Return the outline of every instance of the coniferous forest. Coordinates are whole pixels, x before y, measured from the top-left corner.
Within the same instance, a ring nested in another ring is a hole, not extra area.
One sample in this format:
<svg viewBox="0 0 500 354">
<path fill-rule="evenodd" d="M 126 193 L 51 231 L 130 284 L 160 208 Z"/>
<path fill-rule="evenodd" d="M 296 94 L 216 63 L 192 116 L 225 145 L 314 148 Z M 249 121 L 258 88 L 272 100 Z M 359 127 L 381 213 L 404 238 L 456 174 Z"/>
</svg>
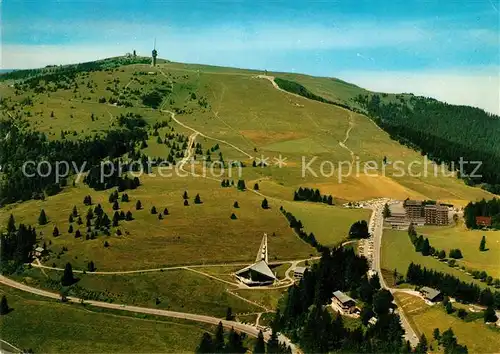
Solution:
<svg viewBox="0 0 500 354">
<path fill-rule="evenodd" d="M 305 274 L 300 283 L 289 288 L 287 295 L 272 325 L 274 331 L 283 331 L 307 353 L 345 352 L 368 353 L 387 353 L 408 352 L 409 348 L 403 340 L 404 331 L 401 326 L 399 316 L 390 312 L 392 296 L 387 290 L 380 289 L 380 283 L 376 276 L 368 280 L 366 275 L 368 264 L 366 258 L 357 256 L 352 249 L 334 248 L 336 249 L 324 249 L 319 263 L 314 265 Z M 378 319 L 375 325 L 369 327 L 365 330 L 361 327 L 353 328 L 347 328 L 340 315 L 332 316 L 327 308 L 331 300 L 333 292 L 339 290 L 348 293 L 355 298 L 360 298 Z"/>
<path fill-rule="evenodd" d="M 496 229 L 500 229 L 500 200 L 495 198 L 488 201 L 484 200 L 475 203 L 471 202 L 465 207 L 464 212 L 464 217 L 466 225 L 469 228 L 475 229 L 479 228 L 476 221 L 476 217 L 481 216 L 491 217 L 491 227 Z"/>
<path fill-rule="evenodd" d="M 500 162 L 500 117 L 486 112 L 482 109 L 466 106 L 451 105 L 429 98 L 413 96 L 406 98 L 400 95 L 399 102 L 393 102 L 385 103 L 378 94 L 359 96 L 355 99 L 367 110 L 369 116 L 394 139 L 405 145 L 419 150 L 433 160 L 439 163 L 443 162 L 449 164 L 454 161 L 456 171 L 460 168 L 459 162 L 461 158 L 465 161 L 479 161 L 483 164 L 475 171 L 477 165 L 473 163 L 463 164 L 463 177 L 467 184 L 474 185 L 481 184 L 483 188 L 494 193 L 500 193 L 500 170 L 498 166 Z M 467 177 L 472 174 L 481 175 L 481 177 Z"/>
<path fill-rule="evenodd" d="M 2 166 L 2 177 L 0 181 L 0 206 L 9 203 L 33 199 L 42 199 L 46 195 L 52 195 L 58 193 L 68 182 L 64 179 L 57 181 L 56 174 L 64 175 L 66 170 L 64 165 L 57 166 L 55 162 L 64 161 L 69 162 L 70 174 L 74 173 L 75 169 L 86 171 L 97 165 L 106 157 L 117 158 L 128 152 L 134 153 L 135 144 L 148 138 L 147 133 L 144 129 L 128 129 L 112 130 L 103 135 L 88 137 L 78 140 L 59 140 L 49 141 L 43 133 L 29 131 L 26 127 L 22 127 L 18 121 L 10 120 L 0 120 L 0 136 L 4 137 L 0 151 L 0 166 Z M 46 161 L 39 165 L 41 169 L 37 170 L 37 166 L 41 161 Z M 24 164 L 29 161 L 33 161 L 28 165 Z"/>
</svg>

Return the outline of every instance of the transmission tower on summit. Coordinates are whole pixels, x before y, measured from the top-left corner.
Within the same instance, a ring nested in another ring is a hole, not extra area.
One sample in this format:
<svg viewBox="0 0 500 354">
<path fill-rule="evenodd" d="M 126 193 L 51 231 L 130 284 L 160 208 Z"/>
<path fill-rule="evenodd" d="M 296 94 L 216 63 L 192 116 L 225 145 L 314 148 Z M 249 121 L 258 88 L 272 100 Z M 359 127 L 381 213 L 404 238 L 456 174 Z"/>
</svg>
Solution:
<svg viewBox="0 0 500 354">
<path fill-rule="evenodd" d="M 156 59 L 158 54 L 156 48 L 156 37 L 154 43 L 154 48 L 152 52 L 152 62 L 151 64 L 153 67 L 156 66 Z"/>
</svg>

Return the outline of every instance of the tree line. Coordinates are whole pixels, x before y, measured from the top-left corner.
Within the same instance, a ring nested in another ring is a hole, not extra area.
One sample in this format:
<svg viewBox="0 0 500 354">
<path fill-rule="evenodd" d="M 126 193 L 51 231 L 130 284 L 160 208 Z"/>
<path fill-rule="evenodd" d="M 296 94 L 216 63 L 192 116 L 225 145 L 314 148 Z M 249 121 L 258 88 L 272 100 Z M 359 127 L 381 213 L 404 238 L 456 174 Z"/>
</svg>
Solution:
<svg viewBox="0 0 500 354">
<path fill-rule="evenodd" d="M 16 270 L 20 266 L 25 263 L 30 261 L 34 247 L 37 241 L 36 239 L 37 235 L 34 227 L 20 224 L 17 228 L 14 217 L 11 213 L 7 225 L 6 233 L 0 234 L 0 268 L 2 272 L 9 273 Z"/>
<path fill-rule="evenodd" d="M 306 352 L 322 353 L 335 352 L 380 353 L 411 352 L 410 343 L 404 343 L 402 338 L 404 331 L 401 326 L 399 317 L 390 311 L 393 298 L 389 291 L 380 289 L 380 284 L 377 278 L 368 279 L 366 273 L 368 269 L 368 261 L 363 257 L 357 256 L 352 249 L 336 248 L 332 249 L 324 248 L 319 263 L 315 264 L 306 272 L 300 282 L 290 287 L 272 323 L 273 331 L 278 330 L 284 332 Z M 367 302 L 366 306 L 378 319 L 376 323 L 365 328 L 359 326 L 355 328 L 348 328 L 340 315 L 332 316 L 327 309 L 333 294 L 337 290 L 347 292 L 354 296 L 361 297 Z"/>
<path fill-rule="evenodd" d="M 131 130 L 125 129 L 108 131 L 104 136 L 97 135 L 74 141 L 64 140 L 49 141 L 44 133 L 28 131 L 22 127 L 22 122 L 11 120 L 0 120 L 0 136 L 4 137 L 0 151 L 0 161 L 3 177 L 0 181 L 0 205 L 32 199 L 42 199 L 47 195 L 57 194 L 67 183 L 67 179 L 63 178 L 56 180 L 57 173 L 61 176 L 67 172 L 64 165 L 55 165 L 59 161 L 66 161 L 70 164 L 69 173 L 74 173 L 74 165 L 78 169 L 84 168 L 82 172 L 87 171 L 94 166 L 98 166 L 101 160 L 107 157 L 115 158 L 133 150 L 137 142 L 147 139 L 147 132 L 142 129 L 135 129 Z M 23 165 L 28 161 L 33 161 L 34 165 L 27 165 L 23 172 Z M 35 166 L 44 161 L 48 161 L 39 165 L 39 172 Z"/>
<path fill-rule="evenodd" d="M 367 111 L 368 115 L 395 140 L 420 151 L 438 163 L 454 163 L 457 170 L 461 158 L 467 161 L 482 161 L 479 171 L 475 172 L 476 163 L 464 163 L 462 176 L 468 184 L 473 185 L 480 184 L 486 189 L 494 193 L 500 193 L 500 173 L 498 166 L 500 159 L 500 118 L 481 109 L 472 107 L 447 104 L 430 98 L 412 96 L 406 99 L 400 98 L 400 102 L 384 102 L 377 93 L 372 95 L 359 95 L 356 99 Z M 466 177 L 474 172 L 482 177 Z"/>
<path fill-rule="evenodd" d="M 329 205 L 333 205 L 333 197 L 330 195 L 322 195 L 318 189 L 314 189 L 305 187 L 301 187 L 296 191 L 294 193 L 294 201 L 308 201 L 328 204 Z"/>
<path fill-rule="evenodd" d="M 451 275 L 433 270 L 411 262 L 407 270 L 406 279 L 408 283 L 420 286 L 429 286 L 440 290 L 444 295 L 456 298 L 458 300 L 469 303 L 475 303 L 486 306 L 493 306 L 498 309 L 500 309 L 500 292 L 497 291 L 493 292 L 488 288 L 482 289 L 479 286 L 472 283 L 466 283 Z"/>
<path fill-rule="evenodd" d="M 500 199 L 494 198 L 487 201 L 483 198 L 480 202 L 470 202 L 464 209 L 464 216 L 465 222 L 467 227 L 471 229 L 477 229 L 483 226 L 477 224 L 476 217 L 480 216 L 491 217 L 491 227 L 496 229 L 500 229 Z"/>
<path fill-rule="evenodd" d="M 324 250 L 325 246 L 321 245 L 316 239 L 312 232 L 308 235 L 303 229 L 303 225 L 301 221 L 296 218 L 292 213 L 288 212 L 281 205 L 280 210 L 289 222 L 290 229 L 291 227 L 299 237 L 320 252 Z M 261 206 L 264 208 L 264 205 Z"/>
</svg>

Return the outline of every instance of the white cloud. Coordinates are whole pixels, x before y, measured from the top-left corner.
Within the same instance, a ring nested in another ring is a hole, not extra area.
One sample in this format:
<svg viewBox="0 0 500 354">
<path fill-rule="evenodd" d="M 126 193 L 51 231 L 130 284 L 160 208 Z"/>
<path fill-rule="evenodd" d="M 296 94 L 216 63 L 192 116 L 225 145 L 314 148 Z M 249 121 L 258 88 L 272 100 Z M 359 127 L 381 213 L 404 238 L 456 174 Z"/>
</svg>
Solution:
<svg viewBox="0 0 500 354">
<path fill-rule="evenodd" d="M 342 79 L 353 83 L 370 90 L 382 92 L 395 93 L 405 92 L 434 98 L 451 104 L 475 106 L 496 114 L 500 114 L 500 67 L 492 67 L 488 68 L 465 68 L 454 71 L 420 71 L 408 72 L 386 71 L 375 72 L 357 71 L 343 72 L 337 75 Z"/>
</svg>

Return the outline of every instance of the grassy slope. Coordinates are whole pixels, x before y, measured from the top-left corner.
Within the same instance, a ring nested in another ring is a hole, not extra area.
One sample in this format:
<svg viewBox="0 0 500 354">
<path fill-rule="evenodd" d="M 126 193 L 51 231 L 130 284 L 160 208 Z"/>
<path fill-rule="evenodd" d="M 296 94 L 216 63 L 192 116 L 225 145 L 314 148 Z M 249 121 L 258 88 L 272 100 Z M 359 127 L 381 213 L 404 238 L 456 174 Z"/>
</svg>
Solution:
<svg viewBox="0 0 500 354">
<path fill-rule="evenodd" d="M 119 227 L 124 236 L 100 236 L 94 240 L 76 239 L 73 234 L 68 234 L 68 217 L 75 204 L 84 220 L 87 210 L 82 202 L 85 195 L 90 194 L 95 204 L 100 203 L 112 219 L 113 213 L 108 198 L 110 192 L 96 192 L 84 186 L 72 188 L 43 202 L 31 201 L 8 207 L 0 215 L 0 224 L 4 225 L 10 213 L 15 215 L 17 222 L 36 224 L 40 209 L 44 208 L 50 223 L 36 228 L 44 234 L 39 244 L 52 242 L 53 255 L 46 263 L 51 265 L 53 261 L 60 266 L 70 261 L 76 269 L 85 269 L 88 261 L 93 260 L 100 270 L 144 269 L 171 265 L 253 261 L 264 233 L 277 235 L 269 238 L 270 260 L 306 258 L 315 250 L 297 238 L 279 211 L 279 205 L 270 202 L 271 209 L 263 210 L 260 205 L 263 198 L 249 191 L 240 192 L 233 188 L 223 188 L 216 182 L 204 179 L 144 177 L 140 188 L 127 192 L 131 202 L 120 204 L 125 212 L 132 210 L 135 221 L 121 221 Z M 166 206 L 171 214 L 158 221 L 157 215 L 149 214 L 153 204 L 160 213 Z M 182 192 L 188 190 L 191 206 L 183 206 Z M 52 231 L 54 225 L 58 226 L 62 236 L 52 237 Z M 198 192 L 204 204 L 197 205 L 192 201 Z M 57 253 L 64 245 L 69 251 L 57 258 Z M 136 200 L 142 201 L 143 210 L 135 211 Z M 230 216 L 234 211 L 238 220 L 231 220 Z M 102 247 L 105 240 L 111 244 L 109 248 Z M 240 209 L 233 208 L 234 201 L 238 201 Z M 85 236 L 86 228 L 82 225 L 80 229 Z"/>
<path fill-rule="evenodd" d="M 260 308 L 231 295 L 226 290 L 236 287 L 213 280 L 200 274 L 187 270 L 170 270 L 162 272 L 127 275 L 112 275 L 80 274 L 76 275 L 79 279 L 77 285 L 86 289 L 103 293 L 114 302 L 169 310 L 202 314 L 218 317 L 223 317 L 226 313 L 227 307 L 231 307 L 234 313 L 257 312 Z M 46 277 L 37 269 L 27 270 L 19 280 L 34 286 L 44 287 Z M 45 270 L 48 277 L 57 280 L 62 276 L 62 272 Z M 157 297 L 161 303 L 156 304 Z"/>
<path fill-rule="evenodd" d="M 328 206 L 320 203 L 300 202 L 287 202 L 283 204 L 285 209 L 293 214 L 297 219 L 301 220 L 304 226 L 304 230 L 308 233 L 313 232 L 317 240 L 322 244 L 329 246 L 337 244 L 343 241 L 347 238 L 350 227 L 353 223 L 359 220 L 367 220 L 368 222 L 372 211 L 364 209 L 347 209 L 335 206 Z"/>
<path fill-rule="evenodd" d="M 476 270 L 485 271 L 494 278 L 500 277 L 500 231 L 491 231 L 469 230 L 462 224 L 458 225 L 452 225 L 445 227 L 428 226 L 417 228 L 417 232 L 422 234 L 429 238 L 431 245 L 439 249 L 443 249 L 448 253 L 451 248 L 459 248 L 462 252 L 464 258 L 457 261 L 458 264 L 464 266 L 469 269 Z M 488 250 L 484 252 L 479 251 L 479 245 L 483 235 L 486 236 Z"/>
<path fill-rule="evenodd" d="M 448 273 L 468 283 L 473 282 L 482 286 L 487 286 L 483 283 L 474 279 L 458 269 L 449 267 L 448 265 L 430 256 L 425 257 L 420 254 L 422 253 L 415 252 L 414 247 L 411 243 L 406 231 L 388 230 L 384 230 L 384 234 L 382 238 L 381 268 L 392 272 L 395 268 L 399 273 L 406 274 L 408 266 L 411 262 L 446 273 Z"/>
<path fill-rule="evenodd" d="M 182 121 L 216 137 L 224 139 L 236 144 L 251 154 L 254 147 L 258 150 L 256 156 L 261 153 L 270 157 L 274 157 L 281 153 L 288 158 L 288 167 L 279 171 L 273 171 L 272 177 L 274 182 L 292 187 L 305 184 L 316 185 L 328 190 L 337 197 L 352 200 L 388 195 L 398 199 L 430 197 L 457 202 L 477 199 L 489 194 L 484 191 L 466 186 L 459 180 L 441 176 L 436 177 L 431 173 L 427 177 L 385 177 L 351 176 L 338 183 L 336 171 L 333 177 L 315 177 L 309 174 L 304 178 L 301 174 L 302 155 L 308 161 L 314 156 L 318 156 L 318 162 L 326 159 L 335 163 L 350 160 L 349 152 L 341 147 L 338 143 L 344 140 L 350 119 L 354 126 L 346 145 L 360 157 L 360 161 L 374 160 L 380 162 L 386 155 L 390 161 L 400 160 L 408 163 L 415 160 L 423 160 L 419 154 L 394 142 L 369 119 L 363 115 L 351 113 L 341 108 L 289 95 L 273 88 L 269 81 L 255 78 L 255 72 L 223 73 L 222 68 L 218 70 L 207 68 L 189 79 L 197 86 L 200 93 L 209 98 L 212 109 L 200 115 L 179 117 Z M 168 64 L 161 67 L 174 72 L 179 69 L 180 64 Z M 329 79 L 308 77 L 308 80 L 322 82 Z M 424 171 L 422 167 L 414 165 L 412 172 Z M 315 171 L 319 171 L 319 163 L 312 163 Z M 393 169 L 389 167 L 387 175 L 392 176 Z M 428 168 L 432 173 L 433 165 L 429 164 Z"/>
<path fill-rule="evenodd" d="M 395 295 L 397 301 L 402 305 L 407 317 L 417 328 L 420 333 L 424 333 L 429 342 L 432 342 L 435 351 L 437 347 L 436 341 L 432 340 L 434 328 L 439 328 L 441 333 L 451 327 L 460 344 L 467 345 L 469 352 L 476 353 L 492 353 L 497 351 L 500 346 L 500 334 L 499 330 L 485 325 L 482 319 L 466 322 L 455 316 L 447 314 L 441 305 L 436 305 L 431 307 L 425 304 L 424 301 L 411 295 L 399 293 Z M 480 340 L 477 339 L 479 334 Z"/>
<path fill-rule="evenodd" d="M 90 307 L 83 307 L 79 305 L 64 304 L 41 297 L 1 286 L 0 294 L 6 295 L 9 305 L 13 310 L 9 314 L 0 317 L 0 326 L 3 339 L 21 348 L 29 348 L 36 352 L 66 353 L 73 352 L 179 352 L 193 351 L 198 344 L 203 332 L 214 330 L 209 326 L 188 322 L 144 319 L 98 311 Z"/>
</svg>

